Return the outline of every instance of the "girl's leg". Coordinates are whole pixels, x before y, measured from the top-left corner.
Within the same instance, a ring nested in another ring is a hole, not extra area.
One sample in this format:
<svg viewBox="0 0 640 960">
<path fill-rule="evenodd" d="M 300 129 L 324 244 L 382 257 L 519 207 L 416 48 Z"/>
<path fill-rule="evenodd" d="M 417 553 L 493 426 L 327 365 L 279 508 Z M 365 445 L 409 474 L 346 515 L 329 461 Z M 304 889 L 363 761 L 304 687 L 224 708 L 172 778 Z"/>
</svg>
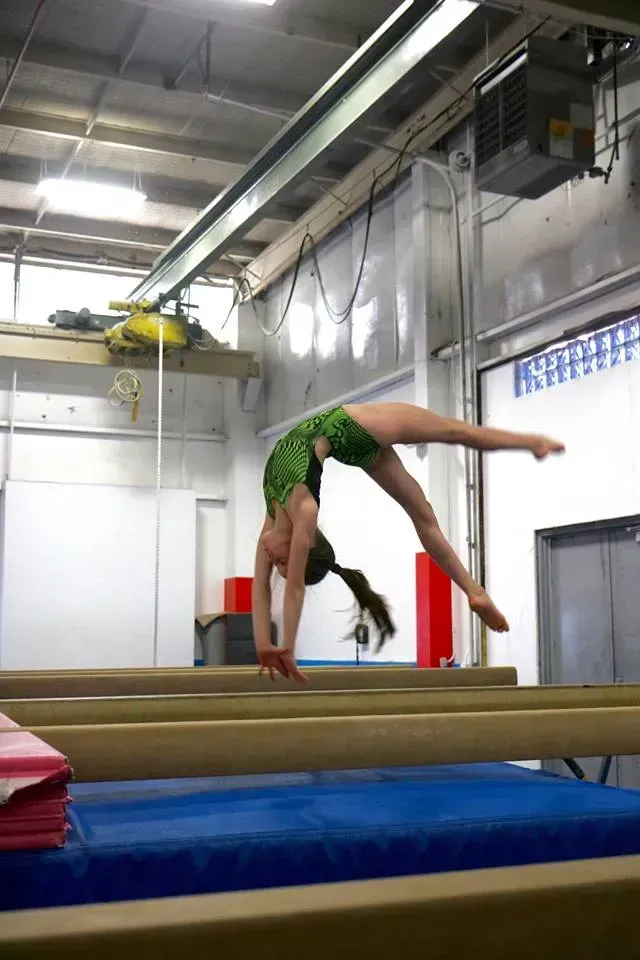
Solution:
<svg viewBox="0 0 640 960">
<path fill-rule="evenodd" d="M 508 450 L 525 450 L 530 452 L 539 460 L 551 453 L 562 453 L 565 445 L 540 435 L 524 434 L 469 424 L 453 418 L 443 417 L 428 410 L 411 404 L 399 403 L 350 405 L 346 409 L 384 448 L 399 444 L 440 443 L 461 445 L 483 451 Z"/>
<path fill-rule="evenodd" d="M 395 451 L 391 449 L 385 449 L 369 472 L 370 476 L 404 509 L 411 519 L 424 549 L 450 578 L 460 587 L 467 596 L 471 608 L 493 630 L 503 632 L 509 629 L 506 618 L 493 603 L 483 588 L 471 577 L 442 533 L 432 508 L 416 480 L 407 472 Z"/>
</svg>

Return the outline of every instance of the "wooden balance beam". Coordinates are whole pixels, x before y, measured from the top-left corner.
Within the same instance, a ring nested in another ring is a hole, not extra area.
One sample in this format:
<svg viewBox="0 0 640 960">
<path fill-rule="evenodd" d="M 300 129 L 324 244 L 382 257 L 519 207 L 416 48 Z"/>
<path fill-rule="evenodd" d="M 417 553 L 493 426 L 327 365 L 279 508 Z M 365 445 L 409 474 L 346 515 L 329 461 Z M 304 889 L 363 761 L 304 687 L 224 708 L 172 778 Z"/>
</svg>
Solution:
<svg viewBox="0 0 640 960">
<path fill-rule="evenodd" d="M 545 709 L 640 706 L 640 684 L 589 686 L 519 687 L 337 691 L 309 692 L 302 695 L 290 692 L 244 694 L 228 694 L 82 699 L 19 700 L 0 702 L 0 712 L 25 727 L 95 724 L 261 719 L 270 720 L 298 717 L 313 717 L 437 713 Z"/>
<path fill-rule="evenodd" d="M 0 699 L 70 697 L 131 696 L 208 693 L 254 693 L 274 689 L 268 676 L 260 676 L 257 668 L 238 671 L 226 668 L 210 671 L 200 668 L 174 671 L 116 672 L 103 673 L 5 676 L 0 670 Z M 347 668 L 313 668 L 308 671 L 310 678 L 309 690 L 377 689 L 414 687 L 429 688 L 515 685 L 518 681 L 515 667 L 457 669 L 421 669 L 409 667 L 351 667 Z M 278 677 L 277 688 L 302 691 L 299 684 Z"/>
<path fill-rule="evenodd" d="M 461 713 L 251 720 L 121 724 L 34 727 L 32 731 L 67 757 L 79 781 L 129 780 L 236 775 L 422 765 L 555 759 L 564 757 L 640 755 L 640 706 Z M 1 731 L 4 737 L 12 737 L 24 727 Z"/>
<path fill-rule="evenodd" d="M 53 668 L 42 670 L 1 670 L 2 677 L 37 677 L 83 676 L 92 675 L 107 676 L 163 674 L 192 674 L 196 669 L 200 673 L 210 674 L 229 673 L 243 674 L 254 672 L 257 668 L 256 663 L 247 665 L 232 665 L 172 667 L 160 666 L 156 667 L 110 668 L 77 668 L 71 669 Z M 395 670 L 434 669 L 409 666 L 405 663 L 389 664 L 377 666 L 375 661 L 361 665 L 374 670 Z M 337 664 L 314 666 L 307 669 L 309 673 L 320 675 L 324 672 L 331 670 L 344 670 L 353 668 Z"/>
<path fill-rule="evenodd" d="M 122 903 L 3 914 L 0 926 L 0 956 L 5 960 L 114 960 L 139 960 L 143 957 L 171 960 L 214 955 L 242 960 L 352 960 L 357 953 L 368 960 L 386 960 L 397 955 L 405 960 L 447 960 L 471 956 L 476 960 L 565 960 L 568 950 L 583 960 L 638 960 L 637 910 L 640 899 L 640 856 L 498 869 L 240 893 Z"/>
</svg>

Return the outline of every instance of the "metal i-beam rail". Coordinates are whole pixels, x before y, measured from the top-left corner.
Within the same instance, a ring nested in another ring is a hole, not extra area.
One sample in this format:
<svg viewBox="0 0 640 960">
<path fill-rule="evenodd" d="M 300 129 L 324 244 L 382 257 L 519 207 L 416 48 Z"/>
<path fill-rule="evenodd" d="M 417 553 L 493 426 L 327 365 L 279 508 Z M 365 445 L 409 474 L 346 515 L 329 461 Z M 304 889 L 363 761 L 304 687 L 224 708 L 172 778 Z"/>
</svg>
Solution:
<svg viewBox="0 0 640 960">
<path fill-rule="evenodd" d="M 544 709 L 373 716 L 346 716 L 276 720 L 239 720 L 49 726 L 29 728 L 16 727 L 0 731 L 7 740 L 28 728 L 69 759 L 79 782 L 243 775 L 468 763 L 555 759 L 566 757 L 640 755 L 640 706 L 622 707 Z"/>
<path fill-rule="evenodd" d="M 406 0 L 399 8 L 252 162 L 242 176 L 210 205 L 189 229 L 183 232 L 158 260 L 149 274 L 131 293 L 132 299 L 147 299 L 164 303 L 195 279 L 213 261 L 218 258 L 262 216 L 264 208 L 317 164 L 324 151 L 363 119 L 368 110 L 383 97 L 391 93 L 453 30 L 470 17 L 478 6 L 473 0 L 441 0 L 434 8 L 428 0 Z"/>
<path fill-rule="evenodd" d="M 107 698 L 96 698 L 0 701 L 0 712 L 24 727 L 99 724 L 261 719 L 268 720 L 304 717 L 447 713 L 640 706 L 640 684 L 584 687 L 579 686 L 377 690 L 269 693 Z"/>
<path fill-rule="evenodd" d="M 90 956 L 94 960 L 135 960 L 151 956 L 166 960 L 215 955 L 242 960 L 320 960 L 329 956 L 336 960 L 351 960 L 356 950 L 368 960 L 386 960 L 395 954 L 406 960 L 442 960 L 473 955 L 474 960 L 565 960 L 570 936 L 570 950 L 583 960 L 638 960 L 637 914 L 640 895 L 640 856 L 547 864 L 335 884 L 319 884 L 281 889 L 5 913 L 0 926 L 0 950 L 3 960 L 76 960 Z"/>
<path fill-rule="evenodd" d="M 56 328 L 52 326 L 26 325 L 0 322 L 0 358 L 97 366 L 117 369 L 127 366 L 129 358 L 109 354 L 105 349 L 103 335 L 93 331 L 78 332 Z M 244 380 L 259 374 L 259 367 L 251 352 L 220 348 L 203 351 L 192 351 L 184 356 L 178 353 L 167 358 L 164 368 L 169 372 L 175 372 L 213 376 Z M 0 676 L 0 687 L 9 681 L 2 672 Z M 17 429 L 29 429 L 28 423 L 22 422 Z"/>
</svg>

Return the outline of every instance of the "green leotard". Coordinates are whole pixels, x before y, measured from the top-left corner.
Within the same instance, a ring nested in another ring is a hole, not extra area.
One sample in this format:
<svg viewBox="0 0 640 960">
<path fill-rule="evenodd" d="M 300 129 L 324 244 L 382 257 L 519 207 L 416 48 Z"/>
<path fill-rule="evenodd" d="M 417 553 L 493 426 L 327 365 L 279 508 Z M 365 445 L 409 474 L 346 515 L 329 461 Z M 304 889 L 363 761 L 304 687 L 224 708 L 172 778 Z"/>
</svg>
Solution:
<svg viewBox="0 0 640 960">
<path fill-rule="evenodd" d="M 268 515 L 275 516 L 274 501 L 284 506 L 297 483 L 306 485 L 319 505 L 320 484 L 323 469 L 314 451 L 316 441 L 324 436 L 331 445 L 330 455 L 340 463 L 365 469 L 372 465 L 380 449 L 376 440 L 341 407 L 337 407 L 305 420 L 292 429 L 277 442 L 266 464 L 263 481 L 263 489 Z"/>
</svg>

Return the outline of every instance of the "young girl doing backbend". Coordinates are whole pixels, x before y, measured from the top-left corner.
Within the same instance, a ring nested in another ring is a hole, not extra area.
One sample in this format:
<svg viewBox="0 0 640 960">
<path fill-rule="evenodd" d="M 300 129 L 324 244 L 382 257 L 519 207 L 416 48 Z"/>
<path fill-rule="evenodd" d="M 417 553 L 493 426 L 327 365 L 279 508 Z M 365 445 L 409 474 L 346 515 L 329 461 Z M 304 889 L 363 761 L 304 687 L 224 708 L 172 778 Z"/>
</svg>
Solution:
<svg viewBox="0 0 640 960">
<path fill-rule="evenodd" d="M 471 609 L 495 632 L 508 631 L 508 623 L 481 585 L 473 580 L 442 533 L 433 510 L 416 480 L 407 472 L 393 447 L 402 444 L 440 443 L 464 446 L 482 451 L 526 450 L 539 460 L 564 451 L 564 445 L 544 436 L 522 434 L 469 424 L 405 403 L 375 403 L 337 407 L 303 421 L 277 442 L 265 467 L 263 486 L 267 512 L 257 546 L 253 587 L 253 617 L 255 645 L 261 670 L 307 682 L 295 659 L 295 642 L 303 604 L 305 587 L 319 583 L 330 572 L 340 577 L 352 591 L 361 614 L 371 619 L 378 635 L 378 649 L 395 631 L 386 601 L 372 589 L 362 571 L 340 567 L 330 544 L 317 527 L 323 462 L 330 456 L 342 464 L 363 469 L 409 515 L 423 548 L 466 595 Z M 271 644 L 271 575 L 274 566 L 286 580 L 283 613 L 283 643 L 278 648 Z"/>
</svg>

